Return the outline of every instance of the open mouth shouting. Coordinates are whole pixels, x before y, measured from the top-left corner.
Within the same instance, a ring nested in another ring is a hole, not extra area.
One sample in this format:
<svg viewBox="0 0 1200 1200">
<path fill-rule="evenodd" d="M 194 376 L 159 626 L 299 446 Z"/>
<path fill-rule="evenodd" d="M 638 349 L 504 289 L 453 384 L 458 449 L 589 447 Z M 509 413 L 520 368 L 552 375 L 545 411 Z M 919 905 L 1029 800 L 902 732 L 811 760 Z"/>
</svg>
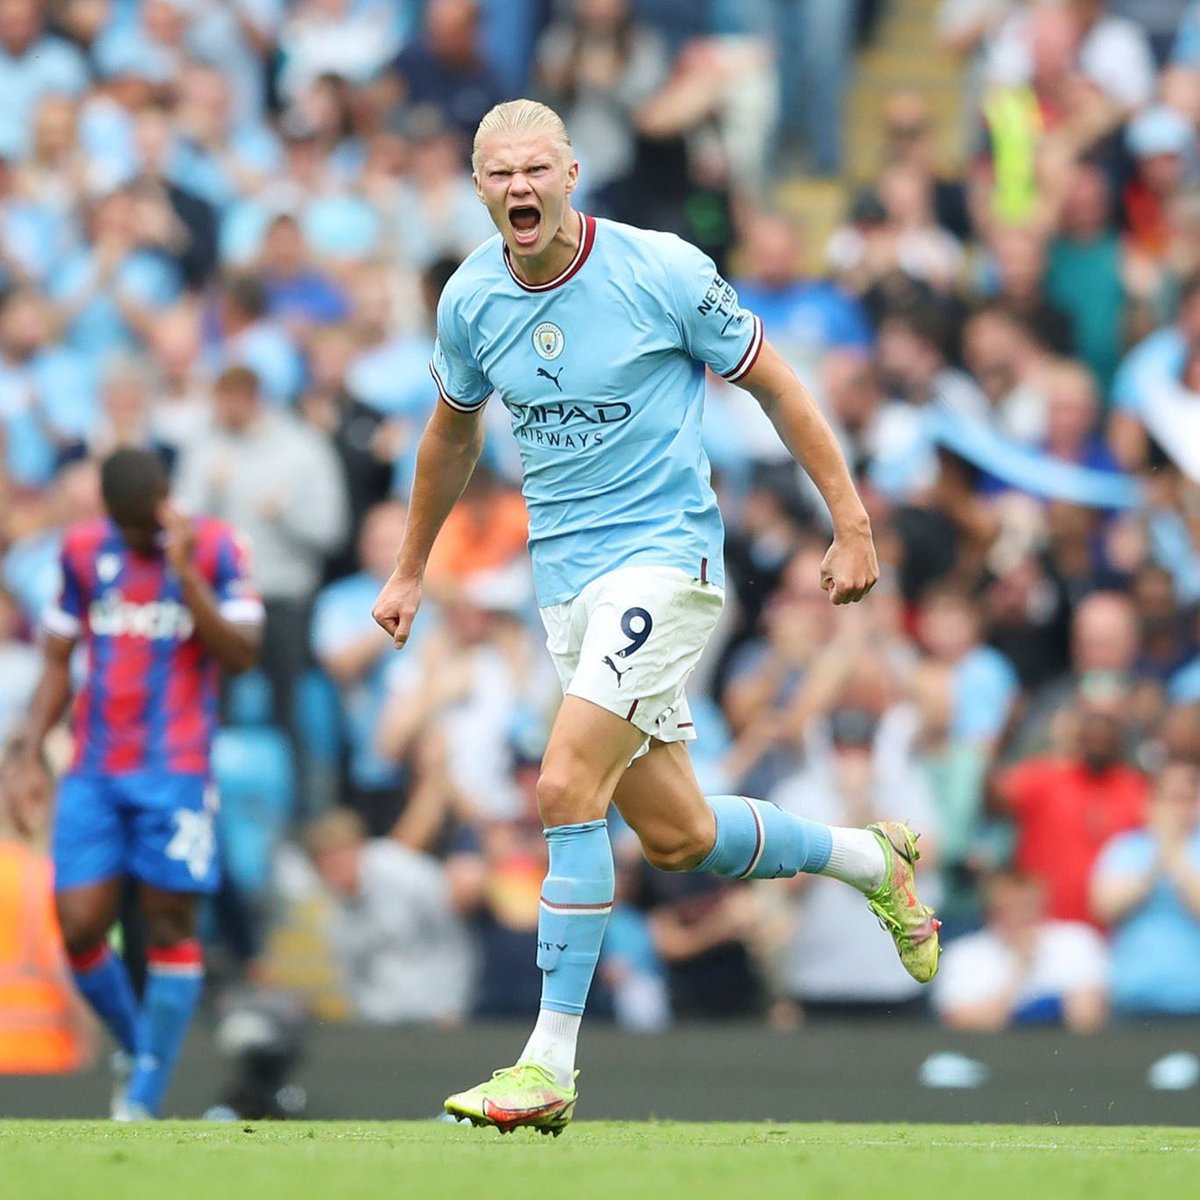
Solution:
<svg viewBox="0 0 1200 1200">
<path fill-rule="evenodd" d="M 539 240 L 541 215 L 537 207 L 520 205 L 509 209 L 508 216 L 514 239 L 519 247 L 534 247 Z"/>
</svg>

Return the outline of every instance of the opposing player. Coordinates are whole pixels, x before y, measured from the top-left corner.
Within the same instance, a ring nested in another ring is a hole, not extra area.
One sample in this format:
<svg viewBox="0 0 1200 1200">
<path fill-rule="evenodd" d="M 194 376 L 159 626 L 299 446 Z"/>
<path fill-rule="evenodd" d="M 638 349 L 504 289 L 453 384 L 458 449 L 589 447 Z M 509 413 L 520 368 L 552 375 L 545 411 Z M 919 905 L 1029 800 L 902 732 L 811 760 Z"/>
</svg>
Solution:
<svg viewBox="0 0 1200 1200">
<path fill-rule="evenodd" d="M 203 963 L 194 927 L 197 899 L 217 884 L 209 753 L 215 723 L 220 669 L 241 670 L 254 664 L 263 608 L 248 579 L 244 554 L 231 529 L 216 520 L 189 520 L 169 506 L 167 479 L 159 459 L 149 451 L 126 449 L 114 452 L 102 465 L 101 482 L 107 517 L 70 528 L 61 553 L 62 588 L 59 600 L 44 616 L 45 667 L 25 724 L 26 768 L 32 773 L 48 732 L 60 721 L 72 697 L 70 656 L 81 638 L 87 648 L 87 670 L 74 709 L 74 763 L 60 786 L 53 840 L 57 910 L 76 984 L 118 1043 L 113 1117 L 132 1121 L 157 1115 L 203 986 Z M 147 983 L 139 1009 L 123 961 L 110 951 L 107 940 L 126 876 L 138 880 L 147 936 Z"/>
<path fill-rule="evenodd" d="M 788 877 L 804 871 L 833 876 L 859 889 L 892 936 L 906 969 L 921 982 L 933 978 L 939 957 L 938 924 L 915 892 L 916 837 L 900 823 L 882 823 L 865 830 L 825 828 L 750 797 L 702 795 L 685 750 L 694 733 L 684 687 L 716 624 L 723 601 L 723 529 L 700 439 L 705 366 L 752 392 L 822 493 L 832 516 L 835 537 L 822 565 L 822 583 L 834 605 L 858 601 L 879 576 L 869 523 L 836 442 L 814 403 L 706 255 L 675 237 L 581 215 L 570 203 L 579 175 L 561 119 L 542 104 L 520 100 L 498 105 L 479 124 L 473 153 L 475 187 L 500 233 L 465 260 L 441 297 L 432 370 L 441 399 L 420 443 L 408 522 L 395 570 L 377 600 L 373 616 L 401 648 L 421 599 L 423 569 L 440 527 L 464 488 L 481 450 L 481 411 L 492 391 L 508 406 L 522 454 L 538 602 L 565 693 L 544 757 L 537 793 L 551 858 L 542 893 L 537 960 L 544 974 L 541 1012 L 518 1063 L 445 1102 L 449 1113 L 506 1131 L 526 1124 L 557 1135 L 574 1112 L 576 1039 L 613 895 L 613 862 L 605 820 L 612 801 L 639 837 L 648 862 L 667 871 L 708 871 L 738 879 Z"/>
</svg>

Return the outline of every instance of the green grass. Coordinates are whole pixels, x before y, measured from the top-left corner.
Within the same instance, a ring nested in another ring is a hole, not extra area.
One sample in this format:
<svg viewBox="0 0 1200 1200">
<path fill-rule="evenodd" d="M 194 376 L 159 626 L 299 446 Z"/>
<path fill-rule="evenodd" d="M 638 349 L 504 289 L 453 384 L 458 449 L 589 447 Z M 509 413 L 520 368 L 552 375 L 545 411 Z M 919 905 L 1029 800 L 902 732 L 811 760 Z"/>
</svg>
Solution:
<svg viewBox="0 0 1200 1200">
<path fill-rule="evenodd" d="M 1200 1196 L 1200 1133 L 1182 1129 L 977 1126 L 788 1125 L 576 1122 L 557 1140 L 524 1131 L 510 1136 L 434 1123 L 354 1124 L 212 1124 L 177 1122 L 131 1126 L 84 1122 L 13 1122 L 0 1122 L 0 1197 L 28 1200 L 292 1200 L 305 1198 L 413 1200 L 537 1200 L 544 1196 L 573 1200 L 738 1200 L 742 1197 L 829 1200 L 959 1200 L 1021 1200 L 1171 1199 Z"/>
</svg>

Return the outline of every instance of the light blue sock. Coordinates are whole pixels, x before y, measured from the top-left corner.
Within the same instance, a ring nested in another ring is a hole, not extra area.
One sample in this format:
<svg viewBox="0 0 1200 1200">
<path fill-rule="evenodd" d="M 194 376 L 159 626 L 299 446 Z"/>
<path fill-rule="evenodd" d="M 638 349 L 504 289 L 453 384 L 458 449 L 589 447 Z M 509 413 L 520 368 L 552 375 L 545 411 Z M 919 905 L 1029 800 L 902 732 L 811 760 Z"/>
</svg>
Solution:
<svg viewBox="0 0 1200 1200">
<path fill-rule="evenodd" d="M 128 1097 L 131 1102 L 142 1105 L 153 1114 L 158 1114 L 203 988 L 203 964 L 199 944 L 193 940 L 168 949 L 151 949 L 148 953 L 147 979 L 139 1025 L 136 1066 L 129 1086 Z"/>
<path fill-rule="evenodd" d="M 543 972 L 542 1009 L 577 1015 L 583 1014 L 614 896 L 614 867 L 606 820 L 547 828 L 545 834 L 549 849 L 549 869 L 542 888 L 538 932 L 537 964 Z"/>
<path fill-rule="evenodd" d="M 76 987 L 101 1019 L 121 1048 L 132 1057 L 136 1050 L 138 1008 L 131 982 L 123 960 L 112 952 L 106 943 L 96 949 L 81 955 L 70 955 L 70 963 Z"/>
<path fill-rule="evenodd" d="M 716 840 L 712 851 L 694 870 L 732 878 L 785 878 L 801 873 L 821 873 L 829 863 L 833 847 L 833 836 L 830 827 L 789 814 L 770 802 L 738 796 L 713 796 L 706 799 L 716 818 Z"/>
</svg>

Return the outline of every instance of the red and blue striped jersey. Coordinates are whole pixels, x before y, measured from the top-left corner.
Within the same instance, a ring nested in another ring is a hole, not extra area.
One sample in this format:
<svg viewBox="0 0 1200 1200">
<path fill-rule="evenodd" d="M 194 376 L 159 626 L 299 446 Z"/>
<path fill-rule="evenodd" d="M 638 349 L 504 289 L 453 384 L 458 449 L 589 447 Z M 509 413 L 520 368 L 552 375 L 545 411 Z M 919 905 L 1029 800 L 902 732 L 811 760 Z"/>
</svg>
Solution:
<svg viewBox="0 0 1200 1200">
<path fill-rule="evenodd" d="M 82 639 L 87 651 L 86 675 L 75 701 L 73 722 L 76 772 L 111 775 L 139 772 L 208 773 L 211 742 L 217 720 L 219 665 L 195 633 L 192 615 L 183 600 L 181 582 L 161 552 L 146 557 L 130 551 L 113 522 L 101 518 L 68 529 L 61 553 L 62 584 L 58 602 L 42 615 L 46 632 L 69 639 Z M 194 563 L 215 592 L 223 617 L 243 624 L 262 621 L 262 603 L 249 578 L 247 555 L 238 536 L 220 520 L 197 519 Z"/>
</svg>

